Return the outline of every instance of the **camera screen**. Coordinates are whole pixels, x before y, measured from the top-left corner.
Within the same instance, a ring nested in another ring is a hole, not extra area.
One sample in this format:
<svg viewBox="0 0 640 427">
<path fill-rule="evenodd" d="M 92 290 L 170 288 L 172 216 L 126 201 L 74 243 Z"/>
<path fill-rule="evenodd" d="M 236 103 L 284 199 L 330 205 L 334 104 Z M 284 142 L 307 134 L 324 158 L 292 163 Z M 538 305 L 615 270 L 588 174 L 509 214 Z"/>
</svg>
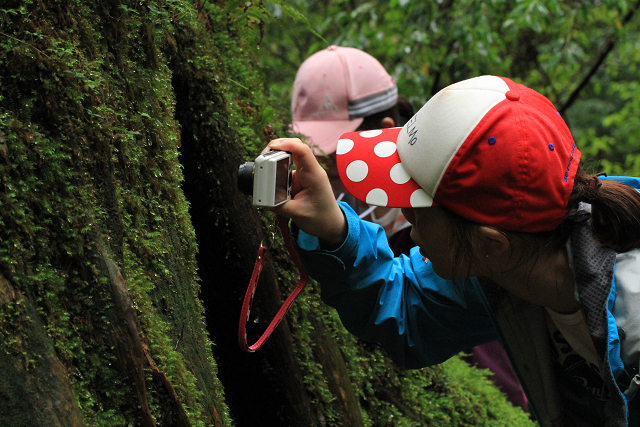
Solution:
<svg viewBox="0 0 640 427">
<path fill-rule="evenodd" d="M 276 180 L 275 197 L 274 204 L 278 204 L 286 200 L 288 196 L 289 172 L 289 168 L 290 158 L 285 158 L 278 161 L 276 167 Z"/>
</svg>

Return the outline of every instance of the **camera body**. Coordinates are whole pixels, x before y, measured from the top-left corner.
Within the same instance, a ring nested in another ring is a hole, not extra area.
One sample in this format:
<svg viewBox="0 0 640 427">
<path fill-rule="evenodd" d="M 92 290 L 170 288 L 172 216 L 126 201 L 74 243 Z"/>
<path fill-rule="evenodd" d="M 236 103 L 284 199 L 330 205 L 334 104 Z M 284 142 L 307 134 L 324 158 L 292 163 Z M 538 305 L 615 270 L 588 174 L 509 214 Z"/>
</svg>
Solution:
<svg viewBox="0 0 640 427">
<path fill-rule="evenodd" d="M 291 199 L 291 192 L 292 168 L 292 155 L 288 152 L 276 150 L 272 150 L 257 157 L 254 162 L 247 162 L 239 166 L 238 175 L 238 187 L 243 194 L 252 195 L 253 199 L 253 206 L 275 207 Z"/>
</svg>

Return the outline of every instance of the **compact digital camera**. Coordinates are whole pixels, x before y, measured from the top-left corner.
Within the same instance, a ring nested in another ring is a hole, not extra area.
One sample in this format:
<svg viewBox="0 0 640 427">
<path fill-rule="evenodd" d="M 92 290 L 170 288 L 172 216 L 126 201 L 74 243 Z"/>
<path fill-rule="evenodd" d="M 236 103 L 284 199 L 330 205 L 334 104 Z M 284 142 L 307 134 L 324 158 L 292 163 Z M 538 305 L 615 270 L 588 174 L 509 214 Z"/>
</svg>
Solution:
<svg viewBox="0 0 640 427">
<path fill-rule="evenodd" d="M 292 164 L 292 158 L 291 153 L 277 150 L 272 150 L 257 157 L 254 162 L 247 162 L 239 166 L 238 175 L 238 187 L 241 192 L 247 195 L 252 195 L 253 199 L 253 205 L 258 206 L 272 207 L 277 206 L 289 200 L 291 196 Z"/>
</svg>

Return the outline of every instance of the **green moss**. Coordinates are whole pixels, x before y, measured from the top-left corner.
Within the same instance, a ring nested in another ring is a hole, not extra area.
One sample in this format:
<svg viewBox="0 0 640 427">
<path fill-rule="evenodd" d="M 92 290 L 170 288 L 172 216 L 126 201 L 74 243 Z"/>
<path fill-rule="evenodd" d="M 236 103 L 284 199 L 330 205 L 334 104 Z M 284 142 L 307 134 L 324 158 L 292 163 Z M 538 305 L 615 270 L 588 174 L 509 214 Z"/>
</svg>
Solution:
<svg viewBox="0 0 640 427">
<path fill-rule="evenodd" d="M 399 426 L 432 425 L 463 426 L 471 425 L 484 426 L 536 426 L 520 408 L 513 407 L 488 378 L 489 371 L 472 368 L 456 356 L 442 365 L 416 370 L 405 370 L 390 360 L 378 346 L 361 342 L 344 330 L 334 310 L 326 307 L 319 301 L 318 288 L 313 284 L 297 302 L 289 317 L 290 324 L 295 331 L 296 347 L 309 391 L 326 409 L 327 425 L 336 425 L 337 417 L 332 415 L 331 405 L 335 398 L 328 390 L 326 379 L 327 372 L 314 362 L 312 350 L 315 344 L 311 338 L 311 317 L 320 317 L 327 331 L 335 335 L 347 365 L 351 381 L 357 391 L 366 426 L 388 425 Z M 286 281 L 290 278 L 289 274 L 283 272 L 281 278 Z"/>
<path fill-rule="evenodd" d="M 59 358 L 66 368 L 87 425 L 106 426 L 135 424 L 138 416 L 128 373 L 118 371 L 112 338 L 117 319 L 101 256 L 107 253 L 119 267 L 128 287 L 142 337 L 154 362 L 170 379 L 193 425 L 210 425 L 212 412 L 218 412 L 224 425 L 231 425 L 202 318 L 203 309 L 199 301 L 195 259 L 196 247 L 187 204 L 180 188 L 182 176 L 178 159 L 179 125 L 174 119 L 175 99 L 163 46 L 176 30 L 192 32 L 203 31 L 190 6 L 176 1 L 91 2 L 70 0 L 54 2 L 7 2 L 0 13 L 0 80 L 0 143 L 6 148 L 0 161 L 0 199 L 3 209 L 0 237 L 0 269 L 36 307 Z M 147 393 L 157 421 L 163 423 L 163 409 L 160 404 L 167 394 L 160 385 L 147 380 Z M 17 323 L 7 317 L 16 311 L 8 306 L 1 325 L 3 333 L 19 337 Z M 14 351 L 22 345 L 15 340 Z"/>
</svg>

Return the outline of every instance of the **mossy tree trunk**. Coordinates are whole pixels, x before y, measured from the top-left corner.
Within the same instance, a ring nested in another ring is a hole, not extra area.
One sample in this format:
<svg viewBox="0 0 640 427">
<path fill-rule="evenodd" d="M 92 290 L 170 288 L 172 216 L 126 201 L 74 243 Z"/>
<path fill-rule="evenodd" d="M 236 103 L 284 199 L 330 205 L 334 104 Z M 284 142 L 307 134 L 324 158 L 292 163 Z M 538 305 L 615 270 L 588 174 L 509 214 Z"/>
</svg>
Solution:
<svg viewBox="0 0 640 427">
<path fill-rule="evenodd" d="M 245 155 L 232 128 L 221 82 L 225 73 L 224 54 L 214 44 L 215 30 L 200 6 L 174 2 L 85 2 L 72 0 L 19 2 L 4 5 L 1 17 L 2 67 L 0 139 L 2 144 L 2 236 L 0 272 L 3 341 L 0 415 L 10 425 L 231 425 L 206 331 L 196 272 L 196 241 L 182 190 L 181 153 L 187 179 L 185 186 L 197 230 L 207 319 L 217 346 L 216 353 L 223 362 L 238 423 L 259 418 L 295 425 L 314 425 L 318 417 L 298 367 L 288 326 L 279 327 L 266 349 L 255 355 L 242 354 L 235 340 L 240 297 L 261 235 L 262 222 L 245 197 L 238 197 L 234 176 Z M 264 274 L 256 304 L 267 314 L 280 302 L 275 270 L 271 262 Z"/>
<path fill-rule="evenodd" d="M 181 189 L 182 174 L 178 158 L 180 135 L 168 61 L 178 37 L 189 37 L 201 27 L 193 7 L 182 2 L 5 1 L 0 12 L 0 142 L 2 149 L 0 164 L 0 337 L 0 417 L 6 426 L 102 425 L 231 425 L 206 332 L 196 273 L 196 246 L 187 203 Z"/>
<path fill-rule="evenodd" d="M 117 426 L 392 425 L 406 422 L 439 425 L 488 424 L 497 417 L 506 417 L 505 425 L 523 425 L 522 416 L 504 408 L 504 399 L 480 377 L 460 365 L 408 372 L 389 361 L 376 346 L 360 343 L 343 330 L 334 312 L 320 303 L 318 287 L 313 281 L 265 347 L 254 355 L 241 352 L 236 340 L 241 300 L 269 214 L 259 214 L 235 188 L 237 165 L 256 154 L 277 128 L 282 133 L 286 127 L 268 109 L 264 89 L 245 34 L 261 27 L 247 2 L 187 3 L 177 0 L 112 1 L 58 0 L 4 0 L 0 11 L 0 418 L 3 426 Z M 251 331 L 253 339 L 264 329 L 286 293 L 297 280 L 294 266 L 277 243 L 259 285 Z M 456 384 L 472 377 L 473 387 Z M 486 409 L 488 398 L 502 402 Z"/>
</svg>

